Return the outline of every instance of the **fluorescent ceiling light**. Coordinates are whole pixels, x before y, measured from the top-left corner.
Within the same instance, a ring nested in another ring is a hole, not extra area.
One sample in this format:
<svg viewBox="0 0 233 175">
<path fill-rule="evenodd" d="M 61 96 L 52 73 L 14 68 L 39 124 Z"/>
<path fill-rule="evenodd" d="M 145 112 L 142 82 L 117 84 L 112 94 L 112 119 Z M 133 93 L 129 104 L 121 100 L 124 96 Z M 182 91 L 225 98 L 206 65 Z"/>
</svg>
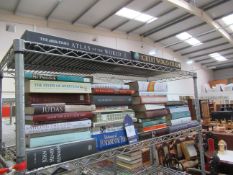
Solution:
<svg viewBox="0 0 233 175">
<path fill-rule="evenodd" d="M 193 46 L 197 46 L 203 44 L 201 42 L 188 33 L 187 32 L 183 32 L 175 36 L 177 37 L 177 38 Z"/>
<path fill-rule="evenodd" d="M 152 56 L 156 55 L 156 51 L 155 50 L 151 50 L 149 53 L 149 55 L 153 55 Z"/>
<path fill-rule="evenodd" d="M 194 62 L 192 60 L 188 60 L 186 63 L 190 65 L 191 64 Z"/>
<path fill-rule="evenodd" d="M 213 53 L 208 55 L 218 61 L 226 61 L 227 59 L 218 53 Z"/>
<path fill-rule="evenodd" d="M 229 15 L 225 17 L 222 18 L 222 20 L 227 26 L 228 24 L 228 26 L 232 31 L 233 29 L 233 14 L 232 14 L 230 15 Z"/>
<path fill-rule="evenodd" d="M 127 8 L 123 7 L 125 8 L 120 9 L 116 14 L 116 15 L 124 17 L 129 19 L 133 19 L 141 22 L 150 23 L 158 18 L 155 17 L 144 13 L 142 13 L 138 11 Z"/>
</svg>

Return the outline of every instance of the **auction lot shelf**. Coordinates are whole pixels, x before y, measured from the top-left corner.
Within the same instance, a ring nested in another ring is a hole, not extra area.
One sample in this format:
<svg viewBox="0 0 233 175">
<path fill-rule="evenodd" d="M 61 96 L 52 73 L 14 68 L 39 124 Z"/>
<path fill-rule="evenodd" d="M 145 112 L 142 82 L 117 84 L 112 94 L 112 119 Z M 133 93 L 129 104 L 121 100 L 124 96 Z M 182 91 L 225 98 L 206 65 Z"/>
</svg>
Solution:
<svg viewBox="0 0 233 175">
<path fill-rule="evenodd" d="M 200 121 L 200 115 L 197 91 L 197 77 L 196 73 L 186 71 L 182 71 L 176 68 L 129 59 L 118 58 L 114 57 L 76 50 L 68 48 L 58 47 L 53 45 L 49 45 L 27 41 L 20 39 L 16 39 L 11 47 L 1 62 L 0 67 L 3 77 L 7 74 L 15 77 L 16 91 L 16 110 L 18 109 L 16 116 L 16 158 L 17 162 L 24 161 L 26 156 L 25 149 L 25 140 L 24 121 L 25 117 L 24 108 L 24 71 L 31 71 L 35 72 L 57 74 L 61 73 L 73 75 L 87 75 L 99 78 L 100 77 L 104 77 L 110 79 L 115 78 L 123 80 L 148 80 L 169 81 L 188 78 L 193 78 L 194 86 L 196 110 L 198 121 Z M 181 137 L 197 130 L 199 137 L 200 156 L 201 160 L 202 170 L 204 170 L 204 157 L 202 145 L 202 139 L 200 127 L 196 127 L 159 137 L 154 138 L 134 144 L 121 147 L 101 152 L 81 158 L 47 167 L 45 167 L 32 171 L 26 173 L 27 174 L 36 174 L 48 168 L 55 167 L 68 163 L 73 163 L 79 171 L 84 167 L 97 161 L 103 160 L 108 158 L 112 158 L 116 155 L 121 154 L 129 150 L 138 149 L 144 146 L 149 147 L 153 144 L 158 144 L 163 142 Z M 22 172 L 19 172 L 19 174 L 26 174 Z M 166 170 L 172 172 L 174 170 Z"/>
</svg>

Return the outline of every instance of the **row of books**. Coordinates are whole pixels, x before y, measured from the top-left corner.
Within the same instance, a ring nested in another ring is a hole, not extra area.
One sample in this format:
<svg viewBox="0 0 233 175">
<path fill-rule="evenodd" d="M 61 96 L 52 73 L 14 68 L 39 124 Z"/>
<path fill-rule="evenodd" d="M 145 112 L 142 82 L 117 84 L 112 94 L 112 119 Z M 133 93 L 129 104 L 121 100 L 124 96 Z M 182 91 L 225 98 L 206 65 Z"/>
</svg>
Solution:
<svg viewBox="0 0 233 175">
<path fill-rule="evenodd" d="M 180 126 L 187 121 L 177 123 L 181 118 L 168 121 L 170 114 L 180 116 L 176 113 L 182 112 L 183 108 L 187 109 L 187 106 L 179 106 L 180 111 L 175 111 L 174 107 L 167 107 L 167 96 L 166 98 L 167 85 L 163 83 L 147 82 L 134 82 L 122 85 L 118 84 L 92 84 L 92 77 L 85 77 L 65 75 L 50 75 L 27 72 L 25 75 L 26 80 L 25 85 L 25 100 L 26 104 L 25 113 L 26 124 L 25 128 L 27 148 L 28 169 L 32 169 L 77 158 L 103 150 L 123 145 L 128 144 L 128 139 L 123 124 L 125 116 L 131 117 L 136 127 L 136 133 L 138 133 L 139 139 L 144 139 L 153 132 L 160 135 L 179 130 L 189 126 L 194 126 L 193 122 L 189 121 L 190 125 Z M 117 163 L 124 168 L 126 162 L 122 162 L 120 158 Z M 65 152 L 68 150 L 74 150 L 70 154 Z M 82 153 L 75 153 L 82 148 Z M 188 115 L 186 110 L 183 115 Z M 170 123 L 175 124 L 170 127 Z"/>
</svg>

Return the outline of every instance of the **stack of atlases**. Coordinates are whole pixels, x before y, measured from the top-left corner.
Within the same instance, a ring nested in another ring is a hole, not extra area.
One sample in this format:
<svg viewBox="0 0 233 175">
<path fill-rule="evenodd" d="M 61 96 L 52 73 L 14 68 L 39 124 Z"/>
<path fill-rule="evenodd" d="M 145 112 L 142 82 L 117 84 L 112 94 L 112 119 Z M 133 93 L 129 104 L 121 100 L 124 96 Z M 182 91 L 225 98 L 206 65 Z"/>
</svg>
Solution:
<svg viewBox="0 0 233 175">
<path fill-rule="evenodd" d="M 189 127 L 196 126 L 197 122 L 195 121 L 191 121 L 191 115 L 189 109 L 190 108 L 186 105 L 175 105 L 169 104 L 171 105 L 167 105 L 168 110 L 169 108 L 170 113 L 170 117 L 168 121 L 167 121 L 169 124 L 170 125 L 169 130 L 170 132 L 174 132 L 178 131 L 182 129 L 185 129 Z"/>
<path fill-rule="evenodd" d="M 136 91 L 130 90 L 128 85 L 108 84 L 92 84 L 92 103 L 96 105 L 95 115 L 93 119 L 92 137 L 96 139 L 97 145 L 97 150 L 102 150 L 122 145 L 127 143 L 127 138 L 123 127 L 123 123 L 125 116 L 130 116 L 136 122 L 135 114 L 133 110 L 128 108 L 132 103 L 132 95 Z"/>
<path fill-rule="evenodd" d="M 27 153 L 27 167 L 29 170 L 45 166 L 70 160 L 94 153 L 96 150 L 96 144 L 95 140 L 91 138 L 90 126 L 92 125 L 91 120 L 94 115 L 92 111 L 96 110 L 95 105 L 91 105 L 90 96 L 92 79 L 87 77 L 60 75 L 51 75 L 25 72 L 25 100 L 26 104 L 25 111 L 25 129 Z"/>
<path fill-rule="evenodd" d="M 127 153 L 122 154 L 117 156 L 116 161 L 117 165 L 122 168 L 126 169 L 130 171 L 136 171 L 134 170 L 141 168 L 143 164 L 142 163 L 142 154 L 141 150 L 136 150 L 138 151 L 135 151 Z"/>
<path fill-rule="evenodd" d="M 166 118 L 169 113 L 169 112 L 165 107 L 164 103 L 168 102 L 167 101 L 167 97 L 166 95 L 167 89 L 167 85 L 164 83 L 147 82 L 137 81 L 138 82 L 133 82 L 129 83 L 131 89 L 136 91 L 135 95 L 133 98 L 133 102 L 132 109 L 135 111 L 136 117 L 138 120 L 136 124 L 135 124 L 138 129 L 141 133 L 144 133 L 152 131 L 158 133 L 159 135 L 162 131 L 162 133 L 166 133 L 167 129 Z"/>
</svg>

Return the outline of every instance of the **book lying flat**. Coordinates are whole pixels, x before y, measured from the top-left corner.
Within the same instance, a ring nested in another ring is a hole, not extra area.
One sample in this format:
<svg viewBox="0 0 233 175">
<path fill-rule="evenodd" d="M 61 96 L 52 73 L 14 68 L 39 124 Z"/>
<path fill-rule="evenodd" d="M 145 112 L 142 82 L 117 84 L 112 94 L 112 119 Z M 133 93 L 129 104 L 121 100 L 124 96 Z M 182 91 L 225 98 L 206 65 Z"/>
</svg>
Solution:
<svg viewBox="0 0 233 175">
<path fill-rule="evenodd" d="M 130 89 L 137 90 L 135 91 L 150 92 L 167 92 L 168 88 L 166 83 L 158 83 L 154 81 L 149 82 L 143 81 L 137 81 L 129 83 L 130 87 Z"/>
<path fill-rule="evenodd" d="M 113 124 L 123 124 L 124 120 L 125 119 L 119 119 L 119 120 L 105 121 L 97 122 L 93 122 L 93 127 L 97 127 Z M 136 118 L 132 118 L 133 122 L 136 122 L 138 120 Z"/>
<path fill-rule="evenodd" d="M 138 168 L 142 166 L 142 162 L 139 162 L 134 164 L 130 164 L 122 162 L 117 161 L 117 165 L 128 170 L 132 170 L 131 171 Z"/>
<path fill-rule="evenodd" d="M 132 95 L 136 92 L 134 90 L 124 89 L 118 89 L 102 88 L 92 88 L 92 94 L 104 94 L 108 95 L 106 94 L 113 95 Z"/>
<path fill-rule="evenodd" d="M 95 153 L 96 151 L 96 143 L 94 139 L 87 139 L 89 140 L 82 141 L 78 141 L 60 144 L 43 147 L 36 148 L 26 149 L 27 163 L 27 169 L 30 170 L 50 165 L 59 163 L 78 158 Z"/>
<path fill-rule="evenodd" d="M 138 112 L 142 112 L 150 110 L 163 109 L 165 108 L 165 105 L 159 104 L 141 104 L 139 105 L 132 105 L 131 107 L 134 111 Z"/>
<path fill-rule="evenodd" d="M 119 112 L 124 111 L 129 109 L 129 107 L 127 106 L 100 106 L 95 108 L 97 109 L 93 112 L 97 113 L 110 112 Z"/>
<path fill-rule="evenodd" d="M 132 103 L 132 97 L 128 95 L 123 95 L 125 96 L 119 95 L 93 95 L 92 98 L 92 103 L 96 105 L 97 106 L 118 106 L 131 105 Z"/>
<path fill-rule="evenodd" d="M 142 112 L 137 112 L 136 114 L 136 118 L 148 119 L 151 118 L 161 117 L 165 116 L 169 114 L 169 111 L 166 109 L 157 109 L 159 110 L 154 110 Z"/>
<path fill-rule="evenodd" d="M 119 84 L 105 83 L 100 84 L 102 83 L 97 84 L 99 83 L 95 84 L 92 84 L 92 88 L 103 88 L 118 89 L 129 89 L 129 85 Z"/>
<path fill-rule="evenodd" d="M 137 105 L 138 104 L 162 104 L 167 102 L 167 96 L 142 96 L 138 97 L 133 97 L 133 104 Z"/>
</svg>

